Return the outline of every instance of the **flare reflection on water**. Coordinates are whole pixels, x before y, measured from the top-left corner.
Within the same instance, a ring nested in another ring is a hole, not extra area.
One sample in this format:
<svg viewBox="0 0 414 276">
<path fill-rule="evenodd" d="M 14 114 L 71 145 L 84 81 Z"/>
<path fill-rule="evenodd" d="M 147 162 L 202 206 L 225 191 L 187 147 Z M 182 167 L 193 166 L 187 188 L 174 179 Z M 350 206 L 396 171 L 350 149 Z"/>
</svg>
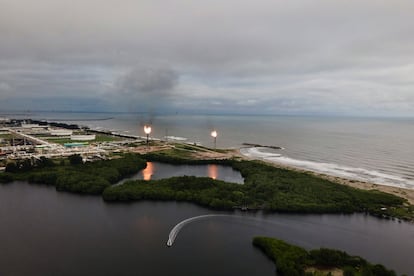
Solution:
<svg viewBox="0 0 414 276">
<path fill-rule="evenodd" d="M 218 175 L 218 169 L 217 165 L 213 164 L 209 164 L 207 168 L 208 170 L 208 176 L 213 179 L 217 179 Z"/>
<path fill-rule="evenodd" d="M 154 167 L 152 162 L 147 162 L 147 166 L 146 167 L 142 172 L 143 179 L 147 181 L 151 180 L 152 176 L 154 172 Z"/>
</svg>

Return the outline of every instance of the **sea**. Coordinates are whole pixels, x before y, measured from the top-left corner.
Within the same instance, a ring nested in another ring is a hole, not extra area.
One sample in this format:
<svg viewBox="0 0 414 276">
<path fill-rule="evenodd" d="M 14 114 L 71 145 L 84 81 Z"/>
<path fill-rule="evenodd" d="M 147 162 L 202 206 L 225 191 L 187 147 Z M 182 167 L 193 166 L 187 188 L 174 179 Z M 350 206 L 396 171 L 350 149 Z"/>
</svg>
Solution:
<svg viewBox="0 0 414 276">
<path fill-rule="evenodd" d="M 290 214 L 234 211 L 230 212 L 211 210 L 186 202 L 162 201 L 142 201 L 127 203 L 107 203 L 98 196 L 83 196 L 58 191 L 52 186 L 16 181 L 0 186 L 0 226 L 0 270 L 0 275 L 218 275 L 278 275 L 274 263 L 250 243 L 255 236 L 275 237 L 310 250 L 322 247 L 343 250 L 352 255 L 359 255 L 373 263 L 380 263 L 400 274 L 414 275 L 412 260 L 414 253 L 414 225 L 409 222 L 382 219 L 363 214 Z M 212 129 L 217 130 L 217 148 L 239 148 L 244 155 L 335 175 L 414 189 L 413 179 L 414 155 L 412 143 L 414 136 L 413 119 L 343 118 L 284 116 L 243 116 L 165 115 L 94 113 L 32 112 L 26 113 L 0 114 L 1 117 L 65 122 L 144 137 L 143 126 L 151 123 L 153 138 L 163 138 L 214 147 L 214 139 L 210 136 Z M 146 179 L 148 175 L 156 179 L 184 174 L 214 177 L 242 184 L 241 176 L 230 168 L 182 166 L 154 163 L 130 179 Z M 189 223 L 180 231 L 172 247 L 167 247 L 166 242 L 174 226 L 183 221 L 200 215 L 207 218 Z M 259 144 L 263 147 L 246 146 L 245 143 Z"/>
<path fill-rule="evenodd" d="M 210 147 L 214 147 L 214 141 L 210 134 L 213 129 L 218 133 L 216 140 L 216 148 L 239 148 L 241 153 L 249 157 L 275 162 L 320 173 L 356 180 L 410 189 L 414 189 L 414 118 L 366 118 L 344 117 L 290 116 L 248 115 L 200 115 L 174 114 L 162 115 L 142 113 L 30 112 L 0 113 L 0 117 L 19 118 L 28 118 L 77 124 L 100 130 L 109 130 L 120 133 L 144 136 L 143 126 L 149 123 L 152 127 L 151 137 L 173 141 L 201 144 Z M 246 146 L 245 143 L 262 145 L 258 147 Z"/>
</svg>

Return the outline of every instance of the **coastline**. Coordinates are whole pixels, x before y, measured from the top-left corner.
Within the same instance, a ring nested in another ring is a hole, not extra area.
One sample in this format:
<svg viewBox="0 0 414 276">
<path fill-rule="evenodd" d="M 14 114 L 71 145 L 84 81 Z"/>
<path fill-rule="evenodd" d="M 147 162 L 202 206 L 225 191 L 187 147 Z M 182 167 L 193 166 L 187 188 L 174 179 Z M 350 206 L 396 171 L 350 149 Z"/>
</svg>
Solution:
<svg viewBox="0 0 414 276">
<path fill-rule="evenodd" d="M 233 149 L 229 149 L 215 150 L 204 147 L 202 152 L 199 151 L 192 154 L 192 158 L 197 159 L 224 159 L 237 158 L 245 160 L 258 160 L 278 168 L 282 168 L 299 172 L 313 175 L 339 184 L 348 186 L 365 190 L 376 190 L 395 195 L 405 199 L 411 204 L 414 205 L 414 189 L 411 189 L 364 181 L 331 175 L 289 165 L 275 161 L 272 161 L 261 158 L 253 158 L 245 155 L 241 152 L 241 148 Z M 175 148 L 174 145 L 170 145 L 168 144 L 154 145 L 150 145 L 149 147 L 137 148 L 129 148 L 125 151 L 143 154 L 150 152 Z M 89 131 L 96 133 L 100 133 L 113 135 L 125 138 L 143 138 L 138 136 L 122 135 L 106 130 L 97 130 L 89 129 Z M 73 127 L 79 128 L 79 125 L 69 125 L 65 123 L 47 122 L 47 123 L 67 129 L 71 129 Z M 260 145 L 245 143 L 245 145 L 260 146 Z M 184 144 L 191 149 L 192 144 Z M 40 121 L 34 120 L 32 121 L 36 123 L 40 123 Z M 273 147 L 277 149 L 281 147 Z"/>
<path fill-rule="evenodd" d="M 275 167 L 280 168 L 291 170 L 303 173 L 307 173 L 336 183 L 348 186 L 365 190 L 377 190 L 383 192 L 389 193 L 403 198 L 407 200 L 410 204 L 414 204 L 414 190 L 398 187 L 362 181 L 340 177 L 316 172 L 292 166 L 288 165 L 278 162 L 271 161 L 263 159 L 258 159 L 252 158 L 242 154 L 239 149 L 234 151 L 233 156 L 241 158 L 245 160 L 259 160 L 267 164 L 269 164 Z"/>
<path fill-rule="evenodd" d="M 335 183 L 365 190 L 376 190 L 398 196 L 407 200 L 410 204 L 414 205 L 414 190 L 410 189 L 369 182 L 362 181 L 340 177 L 316 172 L 292 166 L 277 162 L 267 160 L 263 159 L 252 158 L 245 155 L 240 152 L 240 148 L 236 149 L 229 149 L 219 152 L 211 150 L 204 152 L 200 152 L 194 153 L 192 157 L 196 159 L 227 159 L 236 158 L 246 160 L 259 160 L 265 163 L 273 166 L 279 168 L 286 169 L 309 174 L 328 180 Z"/>
</svg>

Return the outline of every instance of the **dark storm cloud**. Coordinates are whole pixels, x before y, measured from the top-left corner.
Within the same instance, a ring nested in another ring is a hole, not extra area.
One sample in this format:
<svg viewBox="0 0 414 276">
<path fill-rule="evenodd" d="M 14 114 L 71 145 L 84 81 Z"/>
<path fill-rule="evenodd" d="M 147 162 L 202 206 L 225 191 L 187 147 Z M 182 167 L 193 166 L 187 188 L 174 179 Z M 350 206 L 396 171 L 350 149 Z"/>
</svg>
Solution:
<svg viewBox="0 0 414 276">
<path fill-rule="evenodd" d="M 131 95 L 137 95 L 140 97 L 160 97 L 167 96 L 175 87 L 177 83 L 178 79 L 178 75 L 172 70 L 164 68 L 153 68 L 147 67 L 145 68 L 135 68 L 125 74 L 117 79 L 116 84 L 116 88 L 123 93 Z"/>
<path fill-rule="evenodd" d="M 378 0 L 357 1 L 353 0 L 278 1 L 272 0 L 246 1 L 193 1 L 175 0 L 171 1 L 95 0 L 39 0 L 35 2 L 16 0 L 2 0 L 0 4 L 0 99 L 29 97 L 50 98 L 77 97 L 81 100 L 92 97 L 112 103 L 112 109 L 122 109 L 140 102 L 139 108 L 156 103 L 158 99 L 167 99 L 170 107 L 198 110 L 201 104 L 204 109 L 216 112 L 245 110 L 270 113 L 319 113 L 336 111 L 347 114 L 371 114 L 414 115 L 414 80 L 414 39 L 412 35 L 414 2 L 399 0 L 394 1 Z"/>
<path fill-rule="evenodd" d="M 167 67 L 152 66 L 146 65 L 139 65 L 120 74 L 115 78 L 113 86 L 108 88 L 106 91 L 106 96 L 113 102 L 120 106 L 127 107 L 128 111 L 143 111 L 151 113 L 163 110 L 166 108 L 171 107 L 171 103 L 174 98 L 174 92 L 178 82 L 178 74 L 173 70 Z"/>
</svg>

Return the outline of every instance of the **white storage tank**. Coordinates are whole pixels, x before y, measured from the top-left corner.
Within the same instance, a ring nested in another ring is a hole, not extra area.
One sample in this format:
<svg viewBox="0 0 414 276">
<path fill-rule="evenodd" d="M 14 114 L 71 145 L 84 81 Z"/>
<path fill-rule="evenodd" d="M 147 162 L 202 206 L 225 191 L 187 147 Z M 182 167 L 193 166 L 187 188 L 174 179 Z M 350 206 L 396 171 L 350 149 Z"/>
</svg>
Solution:
<svg viewBox="0 0 414 276">
<path fill-rule="evenodd" d="M 87 134 L 85 135 L 72 135 L 70 136 L 71 140 L 76 141 L 92 141 L 96 139 L 96 135 L 94 134 Z"/>
</svg>

